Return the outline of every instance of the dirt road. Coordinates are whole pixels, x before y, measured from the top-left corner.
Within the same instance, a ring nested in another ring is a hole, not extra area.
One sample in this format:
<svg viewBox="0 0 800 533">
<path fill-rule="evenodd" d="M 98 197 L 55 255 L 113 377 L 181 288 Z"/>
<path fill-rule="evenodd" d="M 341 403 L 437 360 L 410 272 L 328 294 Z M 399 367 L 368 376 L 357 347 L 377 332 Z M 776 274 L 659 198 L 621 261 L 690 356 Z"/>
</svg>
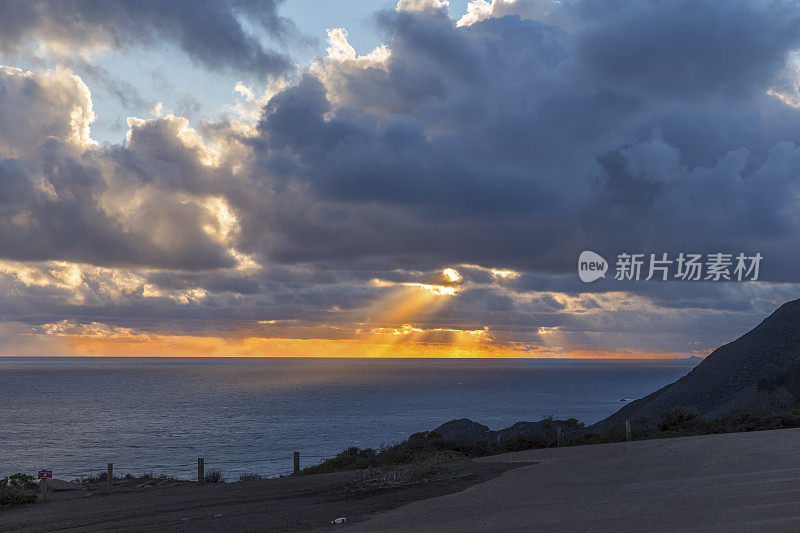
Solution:
<svg viewBox="0 0 800 533">
<path fill-rule="evenodd" d="M 800 429 L 782 430 L 693 437 L 530 451 L 491 457 L 492 461 L 540 461 L 537 465 L 511 470 L 496 478 L 458 493 L 417 502 L 378 515 L 362 524 L 355 524 L 354 531 L 560 531 L 800 531 Z"/>
<path fill-rule="evenodd" d="M 330 521 L 340 517 L 347 517 L 347 527 L 378 512 L 401 506 L 418 499 L 430 498 L 457 491 L 492 478 L 517 465 L 510 463 L 480 463 L 464 460 L 455 465 L 459 477 L 452 480 L 415 484 L 397 488 L 381 488 L 365 487 L 359 483 L 361 471 L 234 483 L 197 485 L 189 482 L 156 487 L 146 487 L 133 492 L 130 483 L 121 480 L 112 495 L 103 494 L 101 482 L 94 490 L 51 493 L 48 502 L 12 507 L 0 506 L 0 532 L 21 531 L 295 531 L 331 530 Z"/>
</svg>

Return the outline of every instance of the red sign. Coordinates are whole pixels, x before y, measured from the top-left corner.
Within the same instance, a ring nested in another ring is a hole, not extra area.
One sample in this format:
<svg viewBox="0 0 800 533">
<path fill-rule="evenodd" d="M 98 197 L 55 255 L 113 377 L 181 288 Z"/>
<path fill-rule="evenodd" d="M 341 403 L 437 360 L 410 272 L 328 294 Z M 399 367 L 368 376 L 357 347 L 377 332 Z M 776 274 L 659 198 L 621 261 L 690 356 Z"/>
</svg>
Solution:
<svg viewBox="0 0 800 533">
<path fill-rule="evenodd" d="M 39 471 L 38 472 L 38 479 L 52 478 L 52 470 L 41 470 Z"/>
</svg>

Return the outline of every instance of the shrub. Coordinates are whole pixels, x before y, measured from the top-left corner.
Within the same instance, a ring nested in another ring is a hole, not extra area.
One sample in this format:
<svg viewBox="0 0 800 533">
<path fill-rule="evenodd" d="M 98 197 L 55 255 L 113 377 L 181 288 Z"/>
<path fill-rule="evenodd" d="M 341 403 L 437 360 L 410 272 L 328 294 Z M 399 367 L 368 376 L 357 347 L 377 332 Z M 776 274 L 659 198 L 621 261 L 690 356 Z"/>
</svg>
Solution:
<svg viewBox="0 0 800 533">
<path fill-rule="evenodd" d="M 680 433 L 693 430 L 697 426 L 703 423 L 703 419 L 700 418 L 696 412 L 680 407 L 674 407 L 663 412 L 660 416 L 659 430 L 666 433 Z"/>
<path fill-rule="evenodd" d="M 157 480 L 166 480 L 177 481 L 178 479 L 172 476 L 163 473 L 159 474 L 146 472 L 139 474 L 127 473 L 113 476 L 113 480 L 125 480 L 133 482 L 139 482 Z M 99 474 L 93 475 L 84 475 L 73 479 L 73 482 L 84 485 L 100 483 L 104 484 L 106 482 L 107 474 L 106 472 L 100 472 Z"/>
<path fill-rule="evenodd" d="M 222 473 L 219 469 L 214 469 L 205 474 L 204 478 L 205 482 L 210 483 L 225 483 L 225 478 Z"/>
<path fill-rule="evenodd" d="M 35 503 L 38 499 L 37 492 L 38 486 L 32 476 L 20 473 L 17 473 L 10 476 L 0 479 L 0 505 L 16 505 L 26 503 Z"/>
<path fill-rule="evenodd" d="M 318 465 L 305 468 L 301 472 L 301 474 L 315 474 L 348 470 L 361 469 L 378 466 L 378 453 L 373 448 L 362 449 L 355 447 L 351 447 L 336 455 L 334 458 L 327 459 Z M 382 449 L 381 454 L 385 453 Z"/>
<path fill-rule="evenodd" d="M 452 455 L 469 455 L 464 451 L 475 452 L 475 444 L 446 442 L 439 433 L 431 431 L 414 433 L 406 441 L 390 446 L 382 446 L 379 451 L 371 448 L 362 449 L 355 447 L 348 448 L 332 458 L 328 459 L 317 465 L 302 469 L 301 474 L 315 474 L 340 471 L 404 465 L 413 463 L 440 453 Z M 476 446 L 487 446 L 484 441 Z"/>
</svg>

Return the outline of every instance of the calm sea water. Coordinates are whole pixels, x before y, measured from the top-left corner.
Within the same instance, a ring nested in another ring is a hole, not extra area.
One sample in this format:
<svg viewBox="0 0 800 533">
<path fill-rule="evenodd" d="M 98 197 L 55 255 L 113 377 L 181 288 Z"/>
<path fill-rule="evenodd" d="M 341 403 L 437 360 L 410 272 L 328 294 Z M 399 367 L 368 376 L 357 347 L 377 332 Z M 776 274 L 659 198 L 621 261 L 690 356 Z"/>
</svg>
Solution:
<svg viewBox="0 0 800 533">
<path fill-rule="evenodd" d="M 275 475 L 291 471 L 293 450 L 301 451 L 301 462 L 307 466 L 350 446 L 375 447 L 400 441 L 413 432 L 432 429 L 450 419 L 466 417 L 498 430 L 520 420 L 533 421 L 550 414 L 559 418 L 574 417 L 591 424 L 622 407 L 621 398 L 639 398 L 687 373 L 695 364 L 687 361 L 489 360 L 217 358 L 4 358 L 0 358 L 0 477 L 18 471 L 33 473 L 42 467 L 54 470 L 54 477 L 66 479 L 104 470 L 107 462 L 115 462 L 115 472 L 166 473 L 188 478 L 196 473 L 196 457 L 204 457 L 207 471 L 218 467 L 231 480 L 246 472 Z"/>
</svg>

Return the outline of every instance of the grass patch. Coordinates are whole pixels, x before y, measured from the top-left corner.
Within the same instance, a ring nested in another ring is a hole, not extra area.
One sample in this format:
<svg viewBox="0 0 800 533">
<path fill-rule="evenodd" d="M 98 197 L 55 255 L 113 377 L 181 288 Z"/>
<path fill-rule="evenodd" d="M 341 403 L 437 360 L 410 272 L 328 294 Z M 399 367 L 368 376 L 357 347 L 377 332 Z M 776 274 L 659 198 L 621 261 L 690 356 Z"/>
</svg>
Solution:
<svg viewBox="0 0 800 533">
<path fill-rule="evenodd" d="M 238 481 L 242 482 L 251 481 L 255 481 L 269 479 L 269 477 L 254 473 L 246 473 L 239 476 Z"/>
<path fill-rule="evenodd" d="M 347 484 L 346 488 L 351 494 L 355 494 L 377 490 L 402 487 L 420 483 L 427 483 L 441 481 L 447 481 L 471 475 L 460 466 L 458 458 L 450 454 L 439 454 L 429 457 L 420 458 L 408 464 L 375 467 L 366 468 L 360 478 Z"/>
<path fill-rule="evenodd" d="M 142 482 L 155 480 L 164 481 L 179 481 L 175 477 L 164 474 L 142 473 L 140 474 L 126 473 L 122 475 L 114 475 L 111 480 L 119 480 L 117 481 L 128 480 Z M 74 479 L 73 482 L 83 485 L 101 483 L 105 483 L 107 478 L 107 472 L 102 472 L 94 475 L 85 475 Z"/>
</svg>

